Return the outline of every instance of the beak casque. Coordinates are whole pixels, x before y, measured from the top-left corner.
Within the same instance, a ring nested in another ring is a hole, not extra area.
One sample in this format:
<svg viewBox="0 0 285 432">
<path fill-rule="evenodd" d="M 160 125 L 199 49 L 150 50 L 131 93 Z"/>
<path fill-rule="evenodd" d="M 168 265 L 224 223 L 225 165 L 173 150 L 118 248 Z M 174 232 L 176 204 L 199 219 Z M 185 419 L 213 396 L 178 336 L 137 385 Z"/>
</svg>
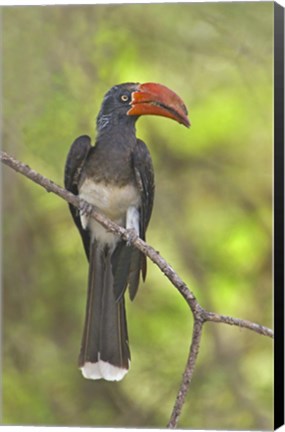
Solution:
<svg viewBox="0 0 285 432">
<path fill-rule="evenodd" d="M 132 94 L 131 107 L 127 114 L 130 115 L 156 115 L 170 118 L 188 127 L 190 126 L 187 109 L 181 98 L 174 92 L 164 85 L 148 82 L 150 83 L 139 84 L 136 89 Z"/>
</svg>

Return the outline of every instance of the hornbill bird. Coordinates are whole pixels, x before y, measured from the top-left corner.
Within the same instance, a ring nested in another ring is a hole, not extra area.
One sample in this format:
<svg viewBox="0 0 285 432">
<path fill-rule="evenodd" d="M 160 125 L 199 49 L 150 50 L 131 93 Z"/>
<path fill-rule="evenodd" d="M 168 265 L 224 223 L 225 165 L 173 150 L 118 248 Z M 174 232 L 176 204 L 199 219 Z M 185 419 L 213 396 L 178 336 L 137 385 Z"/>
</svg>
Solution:
<svg viewBox="0 0 285 432">
<path fill-rule="evenodd" d="M 73 143 L 68 154 L 65 167 L 65 188 L 80 197 L 82 201 L 90 204 L 103 214 L 118 224 L 130 230 L 144 240 L 153 207 L 154 191 L 154 174 L 150 154 L 144 142 L 136 137 L 135 125 L 139 116 L 149 114 L 171 118 L 188 127 L 190 126 L 185 105 L 178 95 L 163 85 L 155 83 L 124 83 L 113 87 L 106 93 L 97 120 L 97 137 L 95 145 L 91 146 L 91 138 L 85 135 L 78 137 Z M 79 366 L 84 377 L 90 379 L 121 380 L 128 371 L 130 364 L 130 355 L 124 298 L 124 294 L 128 286 L 130 299 L 134 299 L 138 288 L 140 276 L 145 280 L 146 274 L 146 256 L 134 247 L 108 231 L 92 218 L 86 205 L 82 205 L 80 210 L 69 204 L 72 217 L 81 235 L 86 255 L 89 262 L 88 289 L 85 322 L 79 359 Z"/>
</svg>

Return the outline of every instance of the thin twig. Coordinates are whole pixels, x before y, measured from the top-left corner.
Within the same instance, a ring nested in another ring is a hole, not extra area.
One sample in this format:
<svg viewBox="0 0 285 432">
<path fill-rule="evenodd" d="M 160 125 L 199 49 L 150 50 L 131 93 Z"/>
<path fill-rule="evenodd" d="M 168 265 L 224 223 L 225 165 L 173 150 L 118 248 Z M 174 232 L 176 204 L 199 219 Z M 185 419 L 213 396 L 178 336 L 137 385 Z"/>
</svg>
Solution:
<svg viewBox="0 0 285 432">
<path fill-rule="evenodd" d="M 177 426 L 185 400 L 192 378 L 198 356 L 203 324 L 208 321 L 246 328 L 256 333 L 273 338 L 273 331 L 268 328 L 252 322 L 207 311 L 200 306 L 193 293 L 162 256 L 152 247 L 129 231 L 113 222 L 98 212 L 93 207 L 90 216 L 97 220 L 100 224 L 113 233 L 128 241 L 136 247 L 156 264 L 188 303 L 194 318 L 194 325 L 189 356 L 183 376 L 182 382 L 176 399 L 168 426 L 170 428 L 174 428 Z M 44 188 L 49 192 L 54 193 L 79 209 L 83 201 L 78 196 L 74 195 L 21 162 L 12 157 L 5 152 L 1 151 L 0 158 L 4 164 L 27 177 Z"/>
<path fill-rule="evenodd" d="M 236 326 L 248 329 L 265 336 L 272 338 L 274 337 L 273 331 L 270 329 L 264 326 L 254 323 L 250 321 L 232 317 L 205 311 L 204 317 L 205 321 L 209 321 L 213 322 L 226 324 L 234 326 Z"/>
</svg>

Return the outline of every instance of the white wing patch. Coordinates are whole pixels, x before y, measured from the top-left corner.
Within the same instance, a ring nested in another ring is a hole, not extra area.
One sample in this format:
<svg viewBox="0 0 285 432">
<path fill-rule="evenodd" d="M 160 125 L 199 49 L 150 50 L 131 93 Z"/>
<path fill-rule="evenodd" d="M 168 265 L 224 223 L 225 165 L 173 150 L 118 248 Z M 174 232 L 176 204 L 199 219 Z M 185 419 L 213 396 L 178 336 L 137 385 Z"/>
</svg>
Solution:
<svg viewBox="0 0 285 432">
<path fill-rule="evenodd" d="M 140 232 L 139 227 L 139 213 L 138 209 L 134 206 L 130 206 L 127 211 L 126 220 L 126 229 L 133 229 L 138 236 L 139 236 Z"/>
</svg>

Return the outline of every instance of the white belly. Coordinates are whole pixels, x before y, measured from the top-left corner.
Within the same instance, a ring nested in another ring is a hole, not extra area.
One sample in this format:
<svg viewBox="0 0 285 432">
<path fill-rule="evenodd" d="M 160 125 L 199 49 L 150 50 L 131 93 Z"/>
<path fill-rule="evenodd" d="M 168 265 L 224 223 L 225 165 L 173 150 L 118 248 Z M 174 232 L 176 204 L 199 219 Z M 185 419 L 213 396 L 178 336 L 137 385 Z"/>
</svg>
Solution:
<svg viewBox="0 0 285 432">
<path fill-rule="evenodd" d="M 127 213 L 130 208 L 136 208 L 139 206 L 140 200 L 137 190 L 133 185 L 128 185 L 121 187 L 114 185 L 109 185 L 108 187 L 103 183 L 95 183 L 87 179 L 81 185 L 78 196 L 96 207 L 101 212 L 118 224 L 125 227 L 126 225 L 126 217 Z M 115 244 L 118 238 L 108 231 L 92 218 L 82 215 L 81 218 L 81 222 L 84 229 L 88 228 L 91 232 L 91 238 L 103 243 Z"/>
</svg>

